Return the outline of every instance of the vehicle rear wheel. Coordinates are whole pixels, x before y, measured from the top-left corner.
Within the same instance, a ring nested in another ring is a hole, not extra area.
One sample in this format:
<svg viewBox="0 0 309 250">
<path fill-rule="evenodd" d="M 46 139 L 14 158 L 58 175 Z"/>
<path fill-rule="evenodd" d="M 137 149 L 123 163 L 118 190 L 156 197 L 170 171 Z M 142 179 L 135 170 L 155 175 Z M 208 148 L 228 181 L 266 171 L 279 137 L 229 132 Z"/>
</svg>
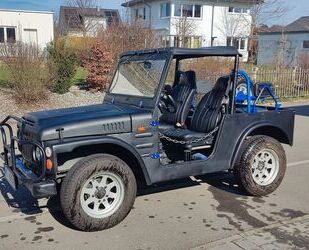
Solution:
<svg viewBox="0 0 309 250">
<path fill-rule="evenodd" d="M 242 154 L 239 163 L 234 168 L 234 173 L 239 185 L 243 188 L 250 194 L 256 196 L 263 196 L 271 193 L 277 189 L 282 182 L 286 169 L 286 157 L 285 152 L 281 144 L 276 140 L 267 136 L 253 136 L 244 142 L 244 145 L 242 149 Z"/>
<path fill-rule="evenodd" d="M 133 205 L 136 195 L 136 181 L 133 173 L 127 164 L 120 159 L 114 156 L 106 154 L 99 154 L 87 157 L 75 164 L 67 174 L 61 186 L 60 199 L 63 213 L 72 224 L 79 229 L 85 231 L 96 231 L 106 229 L 114 226 L 121 222 L 127 215 L 130 211 Z"/>
</svg>

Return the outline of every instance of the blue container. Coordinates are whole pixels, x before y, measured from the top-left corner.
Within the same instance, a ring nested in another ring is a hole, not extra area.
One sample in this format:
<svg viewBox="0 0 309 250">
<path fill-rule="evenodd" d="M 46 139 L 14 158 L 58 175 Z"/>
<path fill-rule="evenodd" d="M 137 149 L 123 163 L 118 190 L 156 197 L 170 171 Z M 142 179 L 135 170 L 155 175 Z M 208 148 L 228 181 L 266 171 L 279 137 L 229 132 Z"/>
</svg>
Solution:
<svg viewBox="0 0 309 250">
<path fill-rule="evenodd" d="M 193 155 L 192 158 L 194 160 L 204 160 L 208 158 L 208 157 L 200 153 L 197 153 Z"/>
</svg>

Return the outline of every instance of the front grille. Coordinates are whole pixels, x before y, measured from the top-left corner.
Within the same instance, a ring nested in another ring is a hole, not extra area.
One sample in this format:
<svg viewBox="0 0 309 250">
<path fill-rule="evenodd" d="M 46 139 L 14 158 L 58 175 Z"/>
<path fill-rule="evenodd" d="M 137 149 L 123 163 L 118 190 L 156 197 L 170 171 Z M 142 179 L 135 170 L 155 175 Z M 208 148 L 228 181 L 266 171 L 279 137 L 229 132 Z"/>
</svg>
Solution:
<svg viewBox="0 0 309 250">
<path fill-rule="evenodd" d="M 25 160 L 30 162 L 33 161 L 33 147 L 35 147 L 31 144 L 26 144 L 28 143 L 20 145 L 19 146 L 20 150 L 21 148 L 21 153 L 23 157 Z M 23 140 L 29 141 L 33 139 L 25 136 L 24 135 Z"/>
<path fill-rule="evenodd" d="M 33 172 L 38 175 L 41 175 L 42 171 L 43 171 L 41 163 L 37 163 L 33 158 L 34 145 L 33 144 L 25 143 L 26 144 L 19 145 L 19 147 L 21 150 L 21 154 L 27 167 Z M 30 133 L 25 133 L 23 137 L 23 141 L 35 142 L 38 140 L 36 140 L 34 135 Z"/>
<path fill-rule="evenodd" d="M 21 147 L 21 153 L 23 157 L 25 160 L 30 162 L 33 161 L 33 145 L 29 144 L 23 144 Z"/>
</svg>

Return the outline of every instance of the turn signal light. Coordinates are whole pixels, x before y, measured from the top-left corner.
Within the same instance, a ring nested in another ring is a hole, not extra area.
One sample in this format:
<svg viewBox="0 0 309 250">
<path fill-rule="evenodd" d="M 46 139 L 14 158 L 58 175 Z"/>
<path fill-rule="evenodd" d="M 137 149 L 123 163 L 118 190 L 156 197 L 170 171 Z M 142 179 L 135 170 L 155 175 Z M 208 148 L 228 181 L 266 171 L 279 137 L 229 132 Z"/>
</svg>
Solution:
<svg viewBox="0 0 309 250">
<path fill-rule="evenodd" d="M 46 164 L 46 168 L 47 170 L 51 170 L 53 166 L 53 164 L 51 160 L 49 159 L 47 159 Z"/>
<path fill-rule="evenodd" d="M 145 127 L 139 127 L 138 126 L 137 131 L 141 133 L 145 132 Z"/>
</svg>

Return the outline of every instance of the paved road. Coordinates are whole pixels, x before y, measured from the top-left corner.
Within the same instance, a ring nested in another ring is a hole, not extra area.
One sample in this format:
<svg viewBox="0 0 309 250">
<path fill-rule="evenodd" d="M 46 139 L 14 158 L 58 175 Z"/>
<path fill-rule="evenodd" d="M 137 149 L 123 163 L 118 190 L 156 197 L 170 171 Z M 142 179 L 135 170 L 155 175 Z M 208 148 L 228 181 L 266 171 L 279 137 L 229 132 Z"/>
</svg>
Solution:
<svg viewBox="0 0 309 250">
<path fill-rule="evenodd" d="M 275 193 L 263 198 L 250 197 L 240 193 L 230 175 L 209 175 L 198 179 L 190 178 L 140 191 L 139 195 L 129 216 L 119 225 L 114 228 L 102 232 L 86 233 L 72 229 L 59 210 L 57 198 L 42 200 L 38 203 L 30 198 L 29 194 L 23 190 L 13 193 L 4 180 L 0 182 L 1 189 L 0 204 L 0 249 L 15 249 L 19 247 L 26 249 L 53 249 L 57 248 L 72 249 L 140 249 L 207 249 L 213 247 L 217 249 L 240 249 L 239 244 L 253 244 L 262 237 L 264 249 L 305 248 L 309 246 L 309 231 L 309 225 L 301 222 L 308 222 L 309 205 L 309 156 L 308 152 L 309 140 L 309 104 L 296 104 L 296 109 L 298 114 L 296 123 L 295 145 L 292 149 L 287 146 L 289 165 L 286 176 L 281 186 Z M 288 227 L 284 234 L 278 227 Z M 242 245 L 243 249 L 254 248 L 247 245 Z M 247 238 L 252 240 L 248 242 L 241 242 Z M 295 228 L 303 227 L 297 231 Z"/>
</svg>

